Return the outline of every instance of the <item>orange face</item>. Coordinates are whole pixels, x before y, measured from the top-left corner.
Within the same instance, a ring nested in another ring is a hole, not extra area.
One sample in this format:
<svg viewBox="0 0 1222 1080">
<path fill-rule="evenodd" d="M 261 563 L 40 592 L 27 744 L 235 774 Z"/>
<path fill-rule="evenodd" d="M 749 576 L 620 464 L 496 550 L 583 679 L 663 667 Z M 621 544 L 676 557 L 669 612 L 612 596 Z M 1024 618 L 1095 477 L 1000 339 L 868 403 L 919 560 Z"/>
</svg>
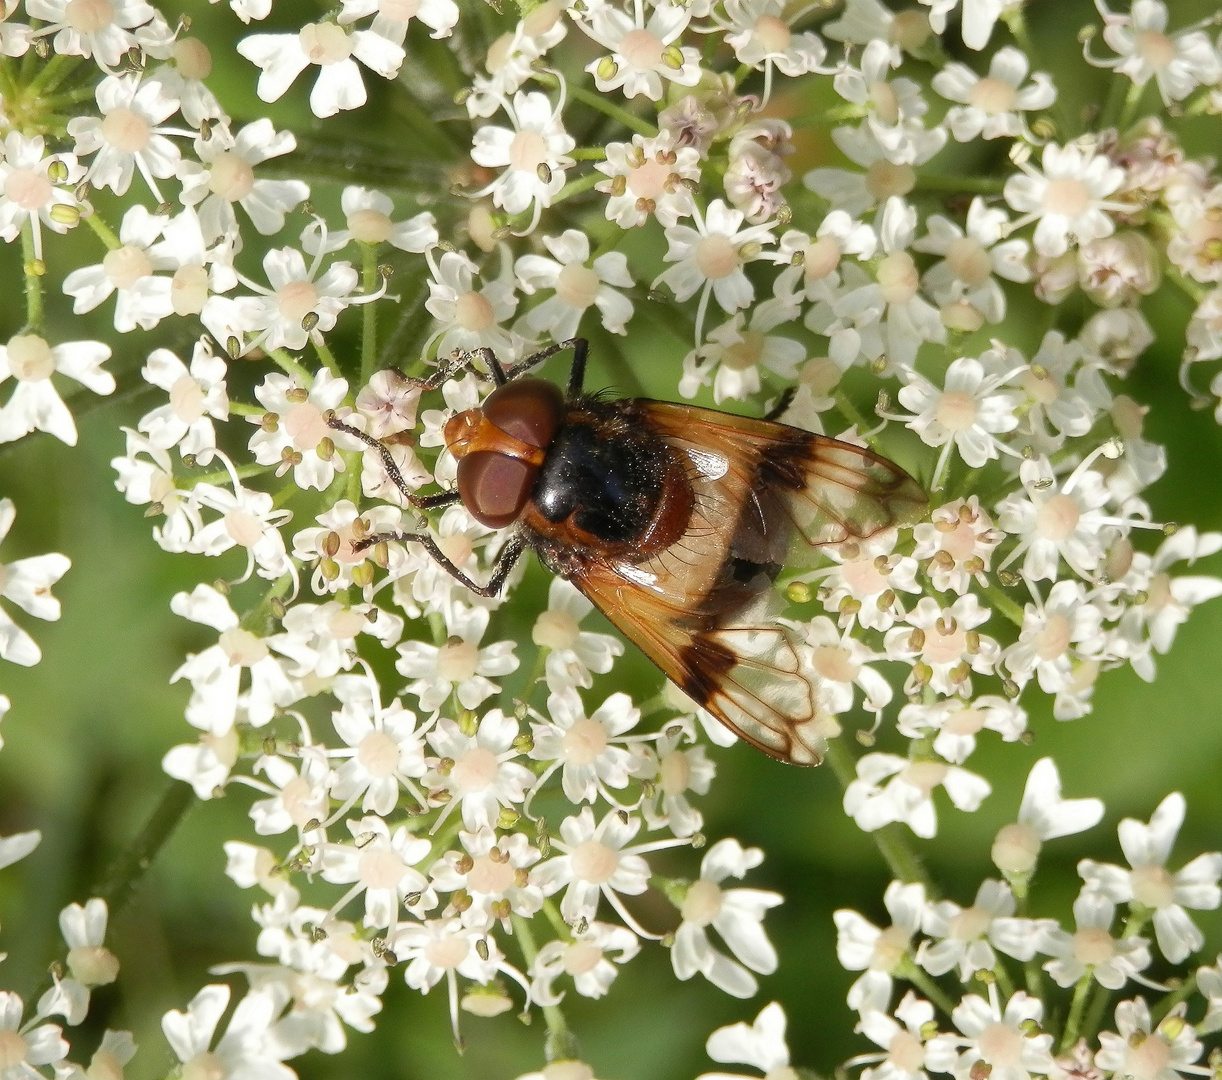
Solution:
<svg viewBox="0 0 1222 1080">
<path fill-rule="evenodd" d="M 516 521 L 529 498 L 548 447 L 564 418 L 565 405 L 562 393 L 553 383 L 533 378 L 521 378 L 496 388 L 480 407 L 456 415 L 447 422 L 443 434 L 448 449 L 458 461 L 457 484 L 462 501 L 473 517 L 490 528 L 502 528 Z"/>
</svg>

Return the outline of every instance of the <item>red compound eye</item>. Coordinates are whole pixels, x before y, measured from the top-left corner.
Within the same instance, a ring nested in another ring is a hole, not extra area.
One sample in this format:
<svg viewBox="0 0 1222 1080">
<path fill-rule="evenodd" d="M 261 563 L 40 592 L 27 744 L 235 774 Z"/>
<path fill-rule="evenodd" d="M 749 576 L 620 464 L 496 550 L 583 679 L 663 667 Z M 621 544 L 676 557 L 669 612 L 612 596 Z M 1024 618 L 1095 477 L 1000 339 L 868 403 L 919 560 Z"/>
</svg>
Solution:
<svg viewBox="0 0 1222 1080">
<path fill-rule="evenodd" d="M 500 430 L 528 445 L 542 449 L 549 445 L 564 416 L 565 408 L 563 394 L 556 385 L 545 380 L 532 378 L 522 378 L 503 385 L 494 390 L 483 403 L 482 408 L 485 417 Z"/>
<path fill-rule="evenodd" d="M 477 451 L 464 457 L 458 462 L 457 475 L 458 489 L 464 505 L 474 518 L 489 528 L 500 529 L 512 524 L 519 516 L 529 497 L 539 468 L 522 460 L 493 451 Z"/>
</svg>

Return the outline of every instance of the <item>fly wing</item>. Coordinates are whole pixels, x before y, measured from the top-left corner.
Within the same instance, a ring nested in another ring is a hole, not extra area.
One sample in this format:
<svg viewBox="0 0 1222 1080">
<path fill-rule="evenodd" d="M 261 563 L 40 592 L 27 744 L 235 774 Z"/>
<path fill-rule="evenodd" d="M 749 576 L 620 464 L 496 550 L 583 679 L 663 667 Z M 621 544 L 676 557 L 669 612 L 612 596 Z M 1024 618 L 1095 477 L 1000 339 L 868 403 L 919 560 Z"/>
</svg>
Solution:
<svg viewBox="0 0 1222 1080">
<path fill-rule="evenodd" d="M 821 705 L 819 683 L 802 637 L 782 621 L 775 577 L 785 565 L 809 565 L 820 546 L 864 538 L 889 527 L 912 524 L 924 515 L 928 503 L 921 487 L 899 467 L 865 449 L 782 425 L 688 406 L 634 401 L 640 416 L 678 454 L 692 485 L 695 503 L 686 532 L 668 548 L 645 559 L 592 557 L 569 572 L 574 582 L 607 618 L 689 695 L 747 741 L 773 757 L 805 766 L 819 763 L 824 745 L 820 730 L 828 713 Z"/>
</svg>

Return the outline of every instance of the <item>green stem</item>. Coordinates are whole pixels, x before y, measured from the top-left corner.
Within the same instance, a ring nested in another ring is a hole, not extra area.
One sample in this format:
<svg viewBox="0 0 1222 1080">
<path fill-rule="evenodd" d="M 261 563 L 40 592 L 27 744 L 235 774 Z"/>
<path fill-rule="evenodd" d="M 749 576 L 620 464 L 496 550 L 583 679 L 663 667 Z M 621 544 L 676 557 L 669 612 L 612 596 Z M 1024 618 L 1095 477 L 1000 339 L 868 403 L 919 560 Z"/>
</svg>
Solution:
<svg viewBox="0 0 1222 1080">
<path fill-rule="evenodd" d="M 578 148 L 570 152 L 568 156 L 576 160 L 585 160 L 600 161 L 606 159 L 606 152 L 604 148 L 600 147 L 592 147 L 590 148 Z"/>
<path fill-rule="evenodd" d="M 311 341 L 319 358 L 330 373 L 337 378 L 343 377 L 337 360 L 327 344 L 320 334 L 311 333 Z M 365 305 L 369 308 L 373 305 Z"/>
<path fill-rule="evenodd" d="M 363 305 L 362 318 L 360 387 L 366 386 L 374 373 L 377 356 L 377 315 L 375 303 L 370 302 Z M 361 243 L 363 288 L 366 294 L 374 293 L 378 286 L 377 244 Z"/>
<path fill-rule="evenodd" d="M 1062 1036 L 1060 1044 L 1060 1052 L 1065 1052 L 1073 1046 L 1077 1041 L 1087 997 L 1093 984 L 1093 978 L 1089 972 L 1079 979 L 1075 987 L 1070 1010 Z"/>
<path fill-rule="evenodd" d="M 48 93 L 63 82 L 80 63 L 79 58 L 63 54 L 55 54 L 47 62 L 41 71 L 25 88 L 25 95 L 30 97 L 43 93 Z"/>
<path fill-rule="evenodd" d="M 253 405 L 243 402 L 239 402 L 230 400 L 228 404 L 228 409 L 231 414 L 243 416 L 254 416 L 261 417 L 266 414 L 267 410 L 261 406 Z"/>
<path fill-rule="evenodd" d="M 1092 995 L 1081 1030 L 1081 1035 L 1089 1040 L 1093 1039 L 1101 1024 L 1105 1013 L 1112 997 L 1111 992 L 1097 984 L 1092 991 Z"/>
<path fill-rule="evenodd" d="M 1118 123 L 1118 129 L 1122 133 L 1132 124 L 1136 117 L 1146 86 L 1134 83 L 1127 91 L 1124 103 Z"/>
<path fill-rule="evenodd" d="M 26 306 L 26 328 L 32 330 L 41 330 L 43 319 L 42 274 L 37 271 L 45 269 L 35 257 L 33 226 L 32 219 L 28 218 L 21 229 L 21 237 Z"/>
<path fill-rule="evenodd" d="M 1168 268 L 1164 276 L 1169 280 L 1198 305 L 1202 302 L 1209 291 L 1205 287 L 1174 269 Z"/>
<path fill-rule="evenodd" d="M 311 386 L 313 381 L 313 375 L 285 350 L 281 348 L 270 351 L 269 355 L 276 364 L 287 373 L 294 376 L 307 388 Z"/>
<path fill-rule="evenodd" d="M 151 865 L 154 858 L 173 833 L 187 812 L 197 801 L 191 786 L 181 782 L 174 782 L 167 788 L 144 826 L 126 850 L 112 865 L 103 881 L 93 894 L 105 900 L 112 920 L 130 899 L 136 885 Z"/>
<path fill-rule="evenodd" d="M 1020 628 L 1024 625 L 1025 614 L 1023 608 L 1005 594 L 998 585 L 990 584 L 985 589 L 986 596 L 1003 616 Z"/>
<path fill-rule="evenodd" d="M 85 221 L 110 252 L 119 249 L 122 245 L 120 239 L 95 210 L 84 217 Z"/>
<path fill-rule="evenodd" d="M 1004 178 L 984 177 L 974 177 L 955 174 L 945 175 L 923 172 L 917 174 L 916 188 L 920 191 L 980 194 L 1000 194 L 1003 190 L 1005 182 Z"/>
<path fill-rule="evenodd" d="M 569 86 L 568 93 L 571 98 L 580 101 L 618 121 L 630 130 L 647 138 L 655 137 L 658 133 L 656 126 L 617 105 L 609 98 L 580 87 Z"/>
<path fill-rule="evenodd" d="M 1167 1014 L 1176 1006 L 1187 999 L 1197 989 L 1197 977 L 1195 971 L 1185 978 L 1182 984 L 1166 996 L 1151 1009 L 1151 1020 L 1152 1026 L 1156 1027 Z"/>
<path fill-rule="evenodd" d="M 997 985 L 1003 996 L 1007 1000 L 1014 994 L 1014 986 L 1009 974 L 999 958 L 995 963 L 993 970 Z"/>
<path fill-rule="evenodd" d="M 569 1028 L 558 1005 L 541 1006 L 548 1030 L 545 1055 L 549 1062 L 574 1059 L 578 1056 L 577 1040 Z M 528 969 L 532 967 L 538 954 L 538 950 L 529 921 L 514 913 L 511 917 L 513 928 Z"/>
<path fill-rule="evenodd" d="M 221 469 L 194 477 L 187 478 L 183 487 L 191 488 L 202 483 L 214 484 L 228 484 L 233 477 L 227 469 Z M 234 467 L 239 479 L 247 479 L 273 470 L 276 466 L 270 465 L 262 465 L 253 462 Z"/>
<path fill-rule="evenodd" d="M 933 893 L 933 883 L 915 852 L 910 847 L 900 825 L 890 824 L 870 833 L 884 860 L 896 878 L 904 882 L 915 882 L 923 884 L 929 894 Z M 826 759 L 844 789 L 857 778 L 854 758 L 841 738 L 828 739 Z"/>
<path fill-rule="evenodd" d="M 855 427 L 859 435 L 869 430 L 869 426 L 843 390 L 835 390 L 834 399 L 838 410 L 847 421 Z"/>
<path fill-rule="evenodd" d="M 43 104 L 53 110 L 57 110 L 63 106 L 77 104 L 86 100 L 93 100 L 95 93 L 93 86 L 87 86 L 45 98 Z"/>
<path fill-rule="evenodd" d="M 955 1001 L 922 969 L 911 960 L 905 959 L 897 970 L 896 975 L 910 982 L 920 990 L 926 997 L 950 1018 L 956 1005 Z"/>
<path fill-rule="evenodd" d="M 567 182 L 550 204 L 553 206 L 570 198 L 593 189 L 596 184 L 607 178 L 596 170 Z"/>
</svg>

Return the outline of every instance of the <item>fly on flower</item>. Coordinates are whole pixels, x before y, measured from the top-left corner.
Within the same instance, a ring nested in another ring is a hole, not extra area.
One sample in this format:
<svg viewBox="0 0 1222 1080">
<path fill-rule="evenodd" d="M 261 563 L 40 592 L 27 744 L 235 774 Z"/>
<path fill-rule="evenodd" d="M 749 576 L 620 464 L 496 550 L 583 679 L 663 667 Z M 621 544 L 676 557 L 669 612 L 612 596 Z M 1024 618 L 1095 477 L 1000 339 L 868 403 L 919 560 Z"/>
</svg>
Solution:
<svg viewBox="0 0 1222 1080">
<path fill-rule="evenodd" d="M 821 759 L 819 682 L 801 638 L 780 620 L 781 598 L 773 583 L 783 568 L 810 565 L 820 547 L 869 537 L 886 528 L 913 524 L 926 513 L 926 494 L 905 471 L 865 449 L 775 422 L 645 399 L 612 400 L 583 393 L 587 341 L 575 338 L 547 348 L 506 372 L 489 349 L 458 355 L 420 385 L 432 389 L 479 359 L 497 386 L 480 406 L 455 415 L 444 428 L 445 443 L 458 462 L 456 488 L 425 498 L 409 493 L 384 445 L 333 417 L 328 422 L 379 450 L 385 467 L 411 506 L 423 511 L 460 501 L 485 527 L 513 529 L 485 586 L 471 580 L 443 554 L 428 532 L 377 534 L 360 541 L 361 548 L 384 541 L 417 542 L 465 587 L 482 596 L 497 595 L 521 554 L 532 548 L 546 567 L 572 582 L 680 688 L 744 739 L 772 757 L 809 766 Z M 567 391 L 525 372 L 568 347 L 575 351 Z"/>
</svg>

